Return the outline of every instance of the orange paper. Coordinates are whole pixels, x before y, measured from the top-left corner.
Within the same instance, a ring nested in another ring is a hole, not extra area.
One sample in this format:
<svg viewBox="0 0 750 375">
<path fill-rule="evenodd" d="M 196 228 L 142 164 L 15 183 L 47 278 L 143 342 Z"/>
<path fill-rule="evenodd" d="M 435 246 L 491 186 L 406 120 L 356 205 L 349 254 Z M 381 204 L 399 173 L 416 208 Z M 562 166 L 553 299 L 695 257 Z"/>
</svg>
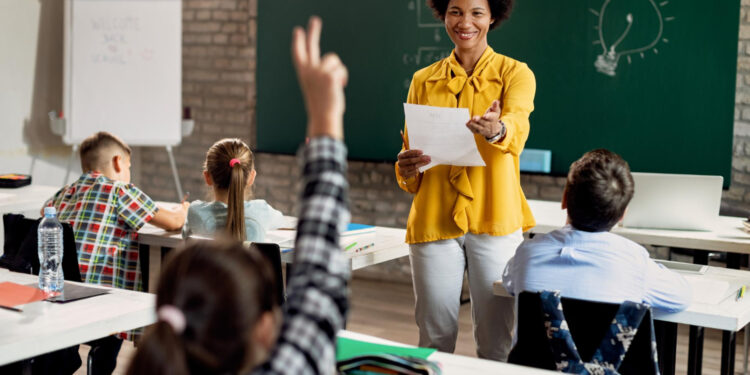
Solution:
<svg viewBox="0 0 750 375">
<path fill-rule="evenodd" d="M 0 285 L 0 306 L 12 307 L 37 301 L 44 300 L 47 296 L 42 290 L 32 287 L 14 283 L 12 282 L 2 282 Z"/>
</svg>

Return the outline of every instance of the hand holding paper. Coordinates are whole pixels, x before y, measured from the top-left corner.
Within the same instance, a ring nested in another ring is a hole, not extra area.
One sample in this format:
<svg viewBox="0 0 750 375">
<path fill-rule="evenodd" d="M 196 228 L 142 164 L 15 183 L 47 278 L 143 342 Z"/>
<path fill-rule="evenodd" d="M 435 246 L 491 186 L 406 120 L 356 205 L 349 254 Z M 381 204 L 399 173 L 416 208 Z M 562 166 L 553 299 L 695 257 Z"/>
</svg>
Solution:
<svg viewBox="0 0 750 375">
<path fill-rule="evenodd" d="M 448 108 L 404 103 L 405 116 L 409 132 L 410 149 L 423 150 L 424 155 L 429 155 L 431 159 L 430 163 L 419 168 L 420 173 L 436 165 L 443 164 L 461 166 L 485 166 L 484 161 L 478 151 L 474 136 L 467 128 L 466 125 L 470 118 L 468 108 Z"/>
</svg>

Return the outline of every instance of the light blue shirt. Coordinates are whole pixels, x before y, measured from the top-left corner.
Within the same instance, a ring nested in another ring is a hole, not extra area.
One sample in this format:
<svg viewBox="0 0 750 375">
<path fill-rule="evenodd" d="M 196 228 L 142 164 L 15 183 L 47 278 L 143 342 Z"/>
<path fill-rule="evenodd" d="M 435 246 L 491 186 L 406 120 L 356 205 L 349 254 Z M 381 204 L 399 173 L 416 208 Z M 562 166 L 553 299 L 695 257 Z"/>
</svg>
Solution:
<svg viewBox="0 0 750 375">
<path fill-rule="evenodd" d="M 190 204 L 185 227 L 188 234 L 194 234 L 206 236 L 212 236 L 216 233 L 225 229 L 227 220 L 227 205 L 220 201 L 206 202 L 200 200 L 196 200 Z M 244 202 L 244 210 L 246 233 L 246 241 L 262 242 L 265 238 L 265 233 L 269 230 L 278 229 L 283 223 L 283 214 L 269 205 L 265 200 L 259 199 Z"/>
<path fill-rule="evenodd" d="M 522 291 L 559 290 L 564 297 L 612 303 L 621 303 L 626 300 L 648 304 L 654 308 L 672 312 L 685 309 L 691 302 L 691 287 L 682 276 L 653 261 L 644 247 L 630 240 L 609 232 L 589 232 L 577 230 L 568 225 L 562 228 L 523 242 L 518 248 L 515 255 L 507 264 L 502 278 L 504 286 L 512 296 Z"/>
</svg>

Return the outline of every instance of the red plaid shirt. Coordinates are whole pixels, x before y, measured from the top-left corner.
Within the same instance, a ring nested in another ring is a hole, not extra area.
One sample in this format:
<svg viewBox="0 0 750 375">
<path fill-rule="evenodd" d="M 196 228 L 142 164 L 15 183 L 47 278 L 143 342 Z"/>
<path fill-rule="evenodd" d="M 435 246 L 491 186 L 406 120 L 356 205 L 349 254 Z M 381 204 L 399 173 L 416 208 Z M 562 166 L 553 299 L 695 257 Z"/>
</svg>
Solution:
<svg viewBox="0 0 750 375">
<path fill-rule="evenodd" d="M 134 185 L 112 180 L 98 172 L 89 172 L 84 174 L 75 182 L 61 189 L 44 205 L 56 207 L 59 221 L 70 223 L 73 229 L 77 246 L 79 266 L 84 282 L 132 290 L 143 291 L 139 261 L 139 254 L 136 239 L 138 230 L 154 216 L 158 209 L 153 201 L 144 193 Z"/>
</svg>

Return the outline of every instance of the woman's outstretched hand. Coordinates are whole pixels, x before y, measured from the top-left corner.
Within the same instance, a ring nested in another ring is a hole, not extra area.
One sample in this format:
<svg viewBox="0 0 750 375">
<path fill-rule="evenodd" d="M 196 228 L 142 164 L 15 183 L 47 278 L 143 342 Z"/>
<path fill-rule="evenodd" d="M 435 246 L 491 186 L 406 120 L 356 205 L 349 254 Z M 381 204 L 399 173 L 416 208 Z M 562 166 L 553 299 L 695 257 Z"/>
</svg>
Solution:
<svg viewBox="0 0 750 375">
<path fill-rule="evenodd" d="M 501 133 L 503 126 L 500 121 L 501 109 L 499 100 L 494 100 L 483 116 L 475 116 L 468 121 L 466 125 L 474 134 L 479 134 L 488 139 L 492 138 Z"/>
</svg>

